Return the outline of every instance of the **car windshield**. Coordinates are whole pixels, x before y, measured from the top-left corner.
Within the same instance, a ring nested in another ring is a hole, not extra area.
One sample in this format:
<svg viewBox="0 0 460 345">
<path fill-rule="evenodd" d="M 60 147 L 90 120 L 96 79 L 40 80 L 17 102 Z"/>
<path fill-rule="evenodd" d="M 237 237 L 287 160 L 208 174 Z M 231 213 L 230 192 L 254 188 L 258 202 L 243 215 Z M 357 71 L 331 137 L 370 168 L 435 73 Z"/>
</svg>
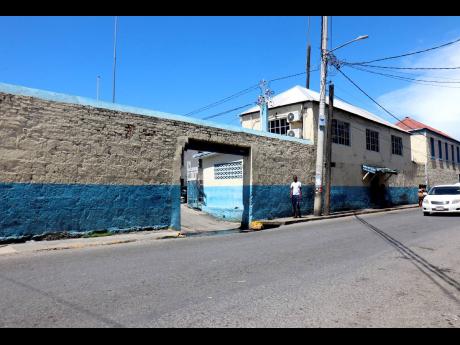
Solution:
<svg viewBox="0 0 460 345">
<path fill-rule="evenodd" d="M 429 194 L 430 195 L 460 195 L 460 187 L 436 187 L 432 188 Z"/>
</svg>

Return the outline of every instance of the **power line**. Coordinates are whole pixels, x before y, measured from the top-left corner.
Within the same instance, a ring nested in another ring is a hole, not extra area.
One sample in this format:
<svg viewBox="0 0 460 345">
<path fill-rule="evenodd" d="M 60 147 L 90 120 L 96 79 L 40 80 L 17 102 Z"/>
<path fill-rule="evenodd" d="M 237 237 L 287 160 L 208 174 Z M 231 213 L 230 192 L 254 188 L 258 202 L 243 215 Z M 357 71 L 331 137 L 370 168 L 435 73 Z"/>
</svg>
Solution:
<svg viewBox="0 0 460 345">
<path fill-rule="evenodd" d="M 362 63 L 358 65 L 360 65 L 364 67 L 369 67 L 374 68 L 385 69 L 406 70 L 456 70 L 460 69 L 460 66 L 450 67 L 402 67 L 388 66 L 374 65 L 363 63 Z M 357 65 L 352 63 L 351 63 L 343 62 L 344 65 Z"/>
<path fill-rule="evenodd" d="M 259 85 L 258 84 L 247 88 L 229 96 L 214 102 L 185 114 L 185 116 L 190 116 L 199 113 L 217 106 L 235 98 L 239 97 L 252 91 L 258 89 Z"/>
<path fill-rule="evenodd" d="M 303 72 L 302 72 L 290 75 L 277 78 L 271 79 L 267 82 L 273 82 L 286 79 L 295 77 L 306 74 L 306 71 L 305 71 Z M 319 67 L 315 67 L 315 68 L 310 71 L 312 72 L 319 71 Z"/>
<path fill-rule="evenodd" d="M 250 103 L 239 107 L 228 110 L 217 114 L 211 115 L 203 118 L 201 119 L 205 120 L 213 118 L 227 114 L 237 110 L 239 110 L 243 108 L 247 108 L 249 106 L 254 105 L 254 103 Z"/>
<path fill-rule="evenodd" d="M 393 70 L 395 71 L 390 71 L 395 75 L 400 76 L 404 76 L 415 77 L 419 76 L 422 72 L 417 70 L 408 70 L 404 72 L 399 70 Z M 450 80 L 460 82 L 460 79 L 456 78 L 452 78 L 445 76 L 445 72 L 441 77 L 439 74 L 434 75 L 430 75 L 430 78 L 433 78 L 441 80 Z M 356 68 L 360 67 L 361 68 L 365 68 L 365 66 L 367 70 L 373 70 L 380 71 L 377 69 L 367 68 L 367 66 L 365 65 L 355 65 L 351 66 L 346 64 L 347 63 L 338 62 L 342 65 L 348 67 Z"/>
<path fill-rule="evenodd" d="M 413 55 L 419 54 L 438 49 L 460 42 L 460 38 L 458 39 L 450 42 L 437 46 L 422 50 L 404 54 L 393 56 L 382 58 L 372 60 L 363 62 L 349 63 L 346 64 L 357 65 L 369 64 L 374 62 L 383 61 L 400 58 Z"/>
<path fill-rule="evenodd" d="M 350 82 L 357 88 L 373 102 L 382 109 L 388 114 L 395 119 L 400 122 L 402 122 L 402 120 L 381 105 L 375 100 L 358 85 L 350 78 L 340 69 L 336 67 L 336 70 L 340 73 Z M 415 130 L 415 129 L 407 125 L 410 129 Z"/>
<path fill-rule="evenodd" d="M 249 93 L 259 88 L 259 83 L 229 96 L 214 102 L 202 107 L 189 112 L 184 115 L 189 116 L 197 114 L 215 107 L 234 99 Z M 280 77 L 269 80 L 268 82 L 274 82 L 291 78 L 306 74 L 306 72 L 303 72 L 290 75 Z M 315 69 L 311 70 L 313 72 L 320 70 L 317 66 Z"/>
<path fill-rule="evenodd" d="M 460 88 L 460 86 L 458 87 L 453 86 L 433 85 L 434 84 L 460 84 L 460 81 L 450 81 L 430 80 L 426 80 L 422 79 L 405 77 L 391 74 L 383 73 L 378 72 L 363 68 L 362 68 L 355 66 L 349 66 L 349 67 L 365 72 L 383 76 L 390 78 L 395 79 L 411 82 L 419 83 L 419 84 L 437 87 L 452 88 Z"/>
</svg>

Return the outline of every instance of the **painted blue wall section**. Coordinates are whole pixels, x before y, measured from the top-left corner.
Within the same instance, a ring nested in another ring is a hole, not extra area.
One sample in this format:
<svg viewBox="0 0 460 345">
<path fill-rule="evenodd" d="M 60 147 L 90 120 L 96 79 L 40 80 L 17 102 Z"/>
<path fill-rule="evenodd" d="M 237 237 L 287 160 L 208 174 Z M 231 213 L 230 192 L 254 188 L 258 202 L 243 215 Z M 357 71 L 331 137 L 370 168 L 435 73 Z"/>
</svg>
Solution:
<svg viewBox="0 0 460 345">
<path fill-rule="evenodd" d="M 414 187 L 415 188 L 407 187 L 390 187 L 387 192 L 387 199 L 390 204 L 395 205 L 418 204 L 418 188 Z"/>
<path fill-rule="evenodd" d="M 202 188 L 197 181 L 188 181 L 187 184 L 187 205 L 193 208 L 199 208 L 200 204 L 199 205 L 200 198 L 203 194 Z"/>
<path fill-rule="evenodd" d="M 251 206 L 250 211 L 250 221 L 268 219 L 272 219 L 292 216 L 293 212 L 290 196 L 290 185 L 273 185 L 269 186 L 259 185 L 255 185 L 250 188 L 251 199 L 250 202 Z M 301 212 L 303 215 L 312 213 L 314 200 L 314 186 L 303 186 L 302 191 Z"/>
<path fill-rule="evenodd" d="M 217 128 L 235 132 L 244 133 L 260 136 L 274 138 L 286 141 L 292 141 L 312 145 L 312 141 L 305 139 L 300 139 L 283 135 L 244 128 L 232 125 L 227 125 L 180 115 L 173 114 L 141 108 L 105 102 L 73 95 L 69 95 L 48 91 L 3 83 L 0 83 L 0 92 L 24 96 L 34 97 L 45 100 L 65 103 L 70 104 L 76 104 L 123 112 L 131 113 L 144 116 L 149 116 L 171 120 L 184 122 L 204 126 Z"/>
<path fill-rule="evenodd" d="M 372 203 L 371 202 L 371 197 L 369 188 L 364 186 L 360 187 L 342 186 L 332 186 L 331 191 L 331 211 L 333 212 L 351 210 L 370 208 Z"/>
<path fill-rule="evenodd" d="M 372 202 L 370 190 L 368 187 L 352 187 L 348 186 L 344 187 L 336 186 L 331 187 L 331 211 L 334 212 L 338 211 L 362 209 L 376 207 Z M 417 188 L 409 187 L 388 187 L 386 190 L 385 200 L 388 207 L 401 205 L 414 204 L 418 203 Z"/>
<path fill-rule="evenodd" d="M 243 202 L 243 185 L 239 186 L 204 186 L 203 190 L 204 194 L 204 198 L 202 206 L 202 211 L 210 214 L 215 217 L 233 221 L 241 222 L 242 221 L 244 205 Z"/>
<path fill-rule="evenodd" d="M 245 191 L 250 197 L 248 208 L 249 217 L 249 221 L 268 219 L 273 219 L 292 216 L 292 207 L 290 199 L 290 191 L 288 185 L 265 186 L 256 185 L 254 186 L 246 186 Z M 331 211 L 335 212 L 339 211 L 372 208 L 377 205 L 372 205 L 370 191 L 368 187 L 348 187 L 333 186 L 331 189 Z M 392 206 L 412 204 L 416 204 L 418 201 L 417 193 L 418 189 L 410 187 L 389 187 L 386 191 L 385 199 L 388 207 Z M 303 186 L 303 192 L 301 206 L 301 213 L 305 215 L 313 213 L 314 197 L 314 186 Z"/>
<path fill-rule="evenodd" d="M 67 231 L 79 233 L 97 230 L 107 230 L 116 231 L 149 228 L 157 229 L 170 227 L 176 229 L 180 229 L 180 186 L 155 185 L 137 186 L 102 185 L 32 184 L 8 183 L 0 183 L 0 240 L 19 238 L 27 236 Z"/>
</svg>

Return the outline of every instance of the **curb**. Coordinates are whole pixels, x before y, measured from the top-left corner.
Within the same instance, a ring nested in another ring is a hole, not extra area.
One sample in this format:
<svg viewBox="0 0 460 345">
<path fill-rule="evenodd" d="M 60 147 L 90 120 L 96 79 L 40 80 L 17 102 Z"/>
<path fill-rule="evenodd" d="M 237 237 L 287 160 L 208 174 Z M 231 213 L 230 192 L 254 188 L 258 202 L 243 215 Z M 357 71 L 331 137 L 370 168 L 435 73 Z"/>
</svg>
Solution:
<svg viewBox="0 0 460 345">
<path fill-rule="evenodd" d="M 393 208 L 382 209 L 370 210 L 354 211 L 345 213 L 338 214 L 334 214 L 327 216 L 320 216 L 318 217 L 312 216 L 309 218 L 304 218 L 281 221 L 273 220 L 263 220 L 259 221 L 265 226 L 267 226 L 267 228 L 276 226 L 289 225 L 299 223 L 331 219 L 348 217 L 356 215 L 370 214 L 379 213 L 384 213 L 388 212 L 419 208 L 419 205 L 409 205 L 409 206 Z"/>
<path fill-rule="evenodd" d="M 140 236 L 136 238 L 129 238 L 121 239 L 114 238 L 110 240 L 87 242 L 71 242 L 77 239 L 69 239 L 69 243 L 64 243 L 54 244 L 45 242 L 54 242 L 52 241 L 39 241 L 42 243 L 33 243 L 38 246 L 35 248 L 27 248 L 28 244 L 27 242 L 25 243 L 0 246 L 0 256 L 16 254 L 33 253 L 55 251 L 74 249 L 81 249 L 85 248 L 105 246 L 138 242 L 180 238 L 180 232 L 176 231 L 164 234 L 158 234 L 158 236 L 144 237 Z"/>
</svg>

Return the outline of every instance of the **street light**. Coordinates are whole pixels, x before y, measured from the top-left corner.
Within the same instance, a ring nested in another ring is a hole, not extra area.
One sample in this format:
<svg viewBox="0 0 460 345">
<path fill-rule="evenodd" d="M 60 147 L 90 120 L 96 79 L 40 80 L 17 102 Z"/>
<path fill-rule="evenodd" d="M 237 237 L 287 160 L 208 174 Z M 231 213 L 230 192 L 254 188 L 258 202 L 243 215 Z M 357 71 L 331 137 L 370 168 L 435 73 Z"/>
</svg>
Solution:
<svg viewBox="0 0 460 345">
<path fill-rule="evenodd" d="M 366 35 L 362 35 L 348 42 L 343 44 L 340 46 L 328 51 L 328 53 L 332 53 L 331 52 L 339 49 L 347 45 L 359 40 L 367 39 L 370 36 Z"/>
</svg>

